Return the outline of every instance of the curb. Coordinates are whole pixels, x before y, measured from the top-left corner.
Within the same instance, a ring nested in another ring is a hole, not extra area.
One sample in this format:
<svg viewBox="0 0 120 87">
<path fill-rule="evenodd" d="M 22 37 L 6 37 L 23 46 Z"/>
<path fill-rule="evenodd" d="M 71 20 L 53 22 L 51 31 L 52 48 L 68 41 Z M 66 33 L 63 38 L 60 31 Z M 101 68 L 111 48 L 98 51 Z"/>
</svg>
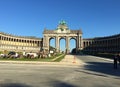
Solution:
<svg viewBox="0 0 120 87">
<path fill-rule="evenodd" d="M 0 61 L 1 64 L 27 64 L 40 65 L 54 65 L 59 66 L 60 65 L 62 67 L 61 65 L 66 66 L 78 66 L 82 64 L 76 64 L 70 63 L 56 62 L 41 62 L 27 61 Z"/>
</svg>

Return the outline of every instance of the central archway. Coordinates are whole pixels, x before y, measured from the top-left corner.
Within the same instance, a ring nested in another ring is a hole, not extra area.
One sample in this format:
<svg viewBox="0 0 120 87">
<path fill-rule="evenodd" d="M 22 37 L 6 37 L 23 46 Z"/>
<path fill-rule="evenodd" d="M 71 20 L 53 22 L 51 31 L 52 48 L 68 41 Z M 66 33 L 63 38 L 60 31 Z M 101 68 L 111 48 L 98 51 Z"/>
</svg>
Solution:
<svg viewBox="0 0 120 87">
<path fill-rule="evenodd" d="M 60 52 L 65 53 L 66 53 L 66 45 L 65 47 L 66 42 L 65 37 L 64 39 L 63 37 L 59 39 L 60 47 L 59 45 L 60 49 L 59 47 L 60 51 Z"/>
</svg>

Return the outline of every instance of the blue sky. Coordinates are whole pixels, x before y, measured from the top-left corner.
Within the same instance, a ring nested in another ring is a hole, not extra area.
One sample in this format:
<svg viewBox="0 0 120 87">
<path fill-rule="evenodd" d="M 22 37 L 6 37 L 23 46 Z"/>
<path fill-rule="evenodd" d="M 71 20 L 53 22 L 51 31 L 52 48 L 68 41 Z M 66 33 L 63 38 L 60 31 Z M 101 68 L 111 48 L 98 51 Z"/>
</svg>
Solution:
<svg viewBox="0 0 120 87">
<path fill-rule="evenodd" d="M 107 36 L 116 34 L 120 33 L 120 0 L 0 0 L 0 31 L 16 35 L 26 36 L 30 36 L 43 37 L 42 33 L 43 33 L 44 28 L 53 29 L 55 29 L 57 26 L 60 20 L 65 20 L 70 29 L 82 29 L 83 33 L 83 38 L 99 37 L 103 36 Z"/>
</svg>

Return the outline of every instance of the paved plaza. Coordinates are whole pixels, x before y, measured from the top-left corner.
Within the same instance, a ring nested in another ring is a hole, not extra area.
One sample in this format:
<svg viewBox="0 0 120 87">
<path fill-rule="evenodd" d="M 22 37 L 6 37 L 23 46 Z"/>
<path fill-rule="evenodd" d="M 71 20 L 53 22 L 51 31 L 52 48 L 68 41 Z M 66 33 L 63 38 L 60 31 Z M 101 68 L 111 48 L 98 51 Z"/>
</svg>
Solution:
<svg viewBox="0 0 120 87">
<path fill-rule="evenodd" d="M 0 61 L 0 87 L 119 87 L 120 85 L 120 67 L 118 64 L 118 69 L 113 69 L 113 60 L 97 57 L 84 55 L 80 56 L 81 55 L 68 55 L 59 63 L 49 63 L 27 62 L 23 63 L 13 62 L 8 62 Z"/>
</svg>

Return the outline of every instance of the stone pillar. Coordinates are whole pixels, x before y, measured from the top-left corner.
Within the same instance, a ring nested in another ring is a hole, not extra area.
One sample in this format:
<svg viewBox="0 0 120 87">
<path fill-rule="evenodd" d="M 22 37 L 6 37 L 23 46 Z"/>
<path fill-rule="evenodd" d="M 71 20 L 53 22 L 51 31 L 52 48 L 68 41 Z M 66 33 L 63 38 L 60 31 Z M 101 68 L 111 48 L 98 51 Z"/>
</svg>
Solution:
<svg viewBox="0 0 120 87">
<path fill-rule="evenodd" d="M 79 37 L 77 35 L 76 42 L 76 54 L 78 52 L 79 46 Z"/>
<path fill-rule="evenodd" d="M 82 37 L 79 33 L 76 39 L 76 52 L 79 53 L 83 46 L 82 47 L 83 43 L 82 41 Z"/>
<path fill-rule="evenodd" d="M 80 51 L 82 48 L 82 36 L 79 34 L 77 38 L 78 41 L 77 42 L 78 46 L 77 44 L 77 47 Z"/>
<path fill-rule="evenodd" d="M 70 51 L 69 46 L 69 41 L 70 43 L 69 38 L 70 37 L 66 37 L 66 53 L 69 53 Z"/>
<path fill-rule="evenodd" d="M 49 51 L 49 40 L 48 36 L 44 36 L 43 43 L 43 50 L 45 51 Z"/>
<path fill-rule="evenodd" d="M 83 39 L 81 35 L 81 51 L 83 48 Z"/>
<path fill-rule="evenodd" d="M 37 46 L 40 47 L 40 41 L 37 41 Z"/>
<path fill-rule="evenodd" d="M 46 47 L 46 43 L 45 43 L 46 41 L 46 37 L 44 35 L 43 44 L 43 49 L 47 48 Z"/>
<path fill-rule="evenodd" d="M 78 34 L 78 49 L 80 49 L 80 44 L 81 46 L 80 41 L 80 36 Z"/>
<path fill-rule="evenodd" d="M 47 51 L 49 51 L 50 45 L 50 39 L 47 35 L 46 42 L 47 40 L 47 45 L 46 43 L 47 47 Z"/>
<path fill-rule="evenodd" d="M 59 44 L 59 38 L 60 37 L 56 36 L 55 40 L 56 52 L 59 52 L 60 49 Z"/>
<path fill-rule="evenodd" d="M 0 51 L 1 49 L 2 44 L 1 46 L 1 44 L 2 36 L 0 36 Z"/>
</svg>

